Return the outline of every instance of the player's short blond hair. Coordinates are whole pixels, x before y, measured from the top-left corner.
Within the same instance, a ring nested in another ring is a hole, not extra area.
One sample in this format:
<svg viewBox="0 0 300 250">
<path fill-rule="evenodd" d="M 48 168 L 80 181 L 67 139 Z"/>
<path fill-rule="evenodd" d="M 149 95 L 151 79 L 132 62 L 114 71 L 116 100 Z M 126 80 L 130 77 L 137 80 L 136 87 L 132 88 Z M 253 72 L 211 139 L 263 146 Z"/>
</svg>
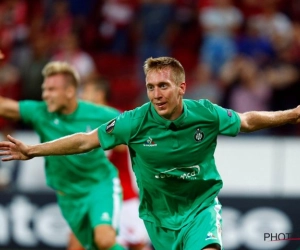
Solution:
<svg viewBox="0 0 300 250">
<path fill-rule="evenodd" d="M 78 73 L 73 66 L 72 67 L 69 63 L 61 61 L 52 61 L 45 65 L 42 71 L 42 74 L 45 78 L 51 76 L 59 74 L 61 74 L 65 75 L 68 80 L 68 82 L 74 86 L 76 88 L 78 88 L 80 83 L 80 77 Z"/>
<path fill-rule="evenodd" d="M 174 82 L 178 85 L 183 82 L 185 82 L 185 71 L 183 67 L 179 61 L 174 58 L 170 57 L 162 57 L 154 58 L 150 57 L 145 61 L 144 66 L 143 66 L 146 77 L 148 73 L 153 70 L 159 70 L 167 68 L 171 69 L 173 73 Z"/>
</svg>

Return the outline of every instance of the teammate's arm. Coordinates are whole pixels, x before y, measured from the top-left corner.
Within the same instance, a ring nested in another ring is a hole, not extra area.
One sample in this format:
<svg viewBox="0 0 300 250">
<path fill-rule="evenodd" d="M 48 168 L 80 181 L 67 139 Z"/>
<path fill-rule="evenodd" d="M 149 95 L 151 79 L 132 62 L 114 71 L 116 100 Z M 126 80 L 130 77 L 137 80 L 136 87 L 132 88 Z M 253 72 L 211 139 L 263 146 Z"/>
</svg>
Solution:
<svg viewBox="0 0 300 250">
<path fill-rule="evenodd" d="M 98 128 L 88 133 L 78 133 L 71 135 L 59 138 L 59 139 L 47 142 L 34 145 L 26 145 L 21 141 L 16 139 L 9 135 L 7 137 L 9 141 L 0 142 L 0 156 L 7 156 L 1 159 L 3 161 L 18 160 L 27 160 L 38 156 L 61 155 L 77 154 L 87 152 L 93 149 L 101 146 L 98 137 Z"/>
<path fill-rule="evenodd" d="M 19 105 L 18 101 L 12 100 L 14 99 L 7 98 L 0 96 L 0 117 L 1 117 L 12 120 L 18 120 L 21 118 L 20 115 Z"/>
<path fill-rule="evenodd" d="M 1 95 L 0 97 L 0 117 L 13 120 L 18 120 L 20 119 L 20 115 L 18 102 L 12 99 L 2 97 Z M 2 51 L 0 49 L 0 60 L 4 58 L 4 55 Z"/>
<path fill-rule="evenodd" d="M 277 127 L 277 126 L 281 126 L 287 124 L 293 124 L 300 123 L 300 105 L 296 107 L 297 108 L 281 111 L 268 112 L 266 111 L 252 111 L 243 113 L 239 113 L 239 114 L 241 121 L 241 126 L 240 131 L 243 132 L 251 132 L 263 129 Z"/>
</svg>

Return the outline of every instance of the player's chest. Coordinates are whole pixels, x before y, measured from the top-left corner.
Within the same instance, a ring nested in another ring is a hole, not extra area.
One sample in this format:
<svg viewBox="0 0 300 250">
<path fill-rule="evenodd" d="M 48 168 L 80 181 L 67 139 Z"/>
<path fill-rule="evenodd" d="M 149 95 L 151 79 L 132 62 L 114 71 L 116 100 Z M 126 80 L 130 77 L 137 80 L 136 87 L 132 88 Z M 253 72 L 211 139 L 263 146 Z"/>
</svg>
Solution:
<svg viewBox="0 0 300 250">
<path fill-rule="evenodd" d="M 179 162 L 185 161 L 189 162 L 190 161 L 201 158 L 201 154 L 204 157 L 214 141 L 214 137 L 210 134 L 208 129 L 204 127 L 196 126 L 197 125 L 184 129 L 172 130 L 168 129 L 164 130 L 150 129 L 144 133 L 139 135 L 132 141 L 131 146 L 136 153 L 141 156 L 144 161 L 151 164 L 159 162 L 163 164 L 166 161 L 172 160 L 174 162 L 181 161 Z"/>
<path fill-rule="evenodd" d="M 54 119 L 48 119 L 50 120 L 44 122 L 40 122 L 39 127 L 39 133 L 43 135 L 43 137 L 47 138 L 47 140 L 52 140 L 63 136 L 72 134 L 80 132 L 89 132 L 96 128 L 99 124 L 96 124 L 92 122 L 76 121 L 70 121 L 62 119 L 56 118 L 52 118 Z"/>
</svg>

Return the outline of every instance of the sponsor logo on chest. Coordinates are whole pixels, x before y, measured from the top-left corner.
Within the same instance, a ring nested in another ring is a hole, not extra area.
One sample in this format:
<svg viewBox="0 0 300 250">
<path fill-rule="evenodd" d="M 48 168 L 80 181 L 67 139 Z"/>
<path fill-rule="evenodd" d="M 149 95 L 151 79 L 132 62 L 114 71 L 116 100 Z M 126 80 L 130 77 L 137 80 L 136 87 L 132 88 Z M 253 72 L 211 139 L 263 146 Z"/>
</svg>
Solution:
<svg viewBox="0 0 300 250">
<path fill-rule="evenodd" d="M 150 136 L 143 145 L 143 146 L 148 147 L 156 147 L 157 145 Z"/>
</svg>

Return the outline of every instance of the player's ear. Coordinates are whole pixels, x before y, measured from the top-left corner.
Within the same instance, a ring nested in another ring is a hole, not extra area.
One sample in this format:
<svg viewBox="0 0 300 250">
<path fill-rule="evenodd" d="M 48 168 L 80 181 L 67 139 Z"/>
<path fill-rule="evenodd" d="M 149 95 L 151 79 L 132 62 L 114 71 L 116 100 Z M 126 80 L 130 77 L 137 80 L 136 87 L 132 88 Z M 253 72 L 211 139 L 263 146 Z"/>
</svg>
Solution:
<svg viewBox="0 0 300 250">
<path fill-rule="evenodd" d="M 181 95 L 184 95 L 186 90 L 186 84 L 187 83 L 183 82 L 179 85 L 180 90 L 181 91 L 179 91 Z"/>
<path fill-rule="evenodd" d="M 72 97 L 76 96 L 76 88 L 72 87 L 74 86 L 69 85 L 66 90 L 67 99 L 68 98 L 72 98 Z"/>
</svg>

